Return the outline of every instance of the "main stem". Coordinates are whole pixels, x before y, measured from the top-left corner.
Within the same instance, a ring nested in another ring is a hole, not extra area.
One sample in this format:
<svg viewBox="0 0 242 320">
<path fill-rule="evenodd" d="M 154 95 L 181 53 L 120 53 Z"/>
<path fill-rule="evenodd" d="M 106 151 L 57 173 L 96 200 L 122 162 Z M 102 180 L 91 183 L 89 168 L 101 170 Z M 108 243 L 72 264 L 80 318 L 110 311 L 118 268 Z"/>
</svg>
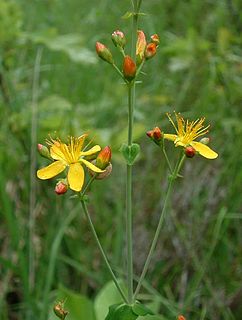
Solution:
<svg viewBox="0 0 242 320">
<path fill-rule="evenodd" d="M 132 165 L 127 165 L 127 169 L 126 192 L 126 226 L 127 248 L 127 271 L 128 293 L 128 302 L 132 305 L 133 297 L 133 257 L 132 248 L 133 244 L 132 233 Z M 128 88 L 128 145 L 131 146 L 132 144 L 132 139 L 133 119 L 133 114 L 134 100 L 133 102 L 134 94 L 134 85 L 130 84 Z"/>
<path fill-rule="evenodd" d="M 81 200 L 82 207 L 88 222 L 93 235 L 95 239 L 103 258 L 106 265 L 117 289 L 125 302 L 128 303 L 128 301 L 122 289 L 119 284 L 117 279 L 111 267 L 104 251 L 97 235 L 95 228 L 93 224 L 89 213 L 84 200 Z"/>
<path fill-rule="evenodd" d="M 126 230 L 127 252 L 127 276 L 128 298 L 128 303 L 131 304 L 133 303 L 133 254 L 132 223 L 132 165 L 127 164 L 126 187 Z M 128 146 L 131 148 L 133 141 L 133 114 L 135 106 L 135 78 L 133 81 L 127 84 L 128 88 Z M 132 36 L 131 57 L 135 62 L 136 52 L 136 38 L 138 26 L 138 12 L 139 8 L 138 1 L 136 0 L 133 2 L 134 6 L 134 11 L 132 23 Z"/>
</svg>

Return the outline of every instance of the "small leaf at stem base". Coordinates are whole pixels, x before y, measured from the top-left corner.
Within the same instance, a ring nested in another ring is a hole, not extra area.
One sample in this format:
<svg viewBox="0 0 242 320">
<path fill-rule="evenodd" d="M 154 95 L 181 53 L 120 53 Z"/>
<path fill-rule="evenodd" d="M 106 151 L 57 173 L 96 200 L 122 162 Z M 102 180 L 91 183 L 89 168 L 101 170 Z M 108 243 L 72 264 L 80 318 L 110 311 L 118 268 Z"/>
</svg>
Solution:
<svg viewBox="0 0 242 320">
<path fill-rule="evenodd" d="M 140 146 L 136 143 L 134 143 L 130 146 L 129 146 L 126 144 L 122 144 L 120 150 L 128 165 L 133 165 L 133 164 L 135 160 L 139 154 L 140 150 Z"/>
</svg>

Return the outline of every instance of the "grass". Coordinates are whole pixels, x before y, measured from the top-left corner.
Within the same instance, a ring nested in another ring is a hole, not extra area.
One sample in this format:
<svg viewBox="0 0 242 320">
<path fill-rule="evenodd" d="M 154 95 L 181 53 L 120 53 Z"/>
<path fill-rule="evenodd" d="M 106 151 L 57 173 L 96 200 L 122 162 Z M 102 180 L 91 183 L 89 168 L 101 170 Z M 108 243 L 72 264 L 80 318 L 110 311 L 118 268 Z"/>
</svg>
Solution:
<svg viewBox="0 0 242 320">
<path fill-rule="evenodd" d="M 85 55 L 86 63 L 77 63 L 67 55 L 66 46 L 60 42 L 60 50 L 51 50 L 45 42 L 51 35 L 76 34 L 81 36 L 80 43 L 76 44 L 81 51 L 84 47 L 94 52 L 95 42 L 99 40 L 113 48 L 109 36 L 114 29 L 121 29 L 126 33 L 129 41 L 129 22 L 119 18 L 129 9 L 129 1 L 68 1 L 34 1 L 30 6 L 23 0 L 15 1 L 22 12 L 22 25 L 20 35 L 6 41 L 0 40 L 1 45 L 0 148 L 0 240 L 1 246 L 0 275 L 2 280 L 0 286 L 0 319 L 39 319 L 39 314 L 45 320 L 46 305 L 53 300 L 54 290 L 61 284 L 93 299 L 109 278 L 81 210 L 67 197 L 59 199 L 53 193 L 54 181 L 45 182 L 35 181 L 36 189 L 29 182 L 36 168 L 45 164 L 38 156 L 36 166 L 30 144 L 36 141 L 43 143 L 46 136 L 56 130 L 60 135 L 79 134 L 87 130 L 94 131 L 94 139 L 102 145 L 109 144 L 113 147 L 113 172 L 110 178 L 93 186 L 91 196 L 92 200 L 90 210 L 102 242 L 121 278 L 123 269 L 124 179 L 125 166 L 118 151 L 126 135 L 126 101 L 124 97 L 124 88 L 110 67 L 98 60 L 91 64 L 91 52 Z M 240 229 L 242 216 L 240 194 L 242 177 L 241 138 L 241 65 L 241 5 L 239 1 L 159 1 L 144 1 L 143 11 L 149 14 L 141 19 L 141 28 L 149 35 L 156 32 L 162 37 L 158 55 L 145 66 L 145 75 L 137 89 L 137 100 L 135 139 L 142 146 L 142 152 L 135 168 L 134 243 L 135 275 L 139 275 L 160 214 L 167 171 L 164 161 L 156 147 L 150 144 L 144 133 L 156 125 L 167 131 L 169 125 L 164 112 L 179 111 L 190 118 L 205 116 L 211 125 L 212 145 L 219 153 L 219 160 L 212 162 L 197 158 L 187 161 L 184 171 L 184 178 L 177 184 L 169 216 L 161 234 L 159 243 L 141 297 L 155 295 L 159 302 L 159 311 L 169 319 L 174 319 L 177 311 L 183 312 L 190 319 L 240 319 L 242 240 Z M 36 58 L 42 50 L 37 97 L 33 98 L 33 82 L 36 76 Z M 34 228 L 29 242 L 29 209 L 34 220 Z M 31 121 L 33 99 L 36 104 L 37 122 Z M 30 265 L 34 274 L 34 284 L 29 285 Z M 29 205 L 30 197 L 34 192 L 36 197 L 30 211 Z M 44 40 L 37 41 L 36 36 L 44 33 Z M 175 154 L 171 144 L 168 148 L 169 155 Z M 29 251 L 32 247 L 33 255 L 29 264 Z"/>
</svg>

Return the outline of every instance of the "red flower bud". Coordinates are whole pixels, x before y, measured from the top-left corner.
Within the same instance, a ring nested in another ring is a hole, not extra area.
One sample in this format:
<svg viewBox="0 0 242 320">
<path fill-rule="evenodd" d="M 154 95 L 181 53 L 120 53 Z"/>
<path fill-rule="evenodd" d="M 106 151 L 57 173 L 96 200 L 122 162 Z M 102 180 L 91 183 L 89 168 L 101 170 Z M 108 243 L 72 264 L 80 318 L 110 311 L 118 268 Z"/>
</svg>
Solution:
<svg viewBox="0 0 242 320">
<path fill-rule="evenodd" d="M 155 127 L 154 129 L 147 132 L 146 135 L 154 141 L 157 145 L 161 145 L 162 143 L 163 134 L 160 128 L 159 127 Z"/>
<path fill-rule="evenodd" d="M 66 181 L 62 180 L 60 181 L 58 181 L 55 187 L 55 190 L 56 194 L 61 195 L 66 193 L 68 189 L 68 183 L 67 185 Z"/>
<path fill-rule="evenodd" d="M 111 64 L 113 64 L 113 58 L 111 53 L 107 47 L 103 44 L 99 42 L 96 42 L 96 51 L 99 57 L 103 60 Z"/>
<path fill-rule="evenodd" d="M 146 48 L 145 53 L 145 57 L 147 60 L 153 57 L 156 53 L 156 44 L 154 43 L 149 43 Z"/>
<path fill-rule="evenodd" d="M 189 158 L 193 158 L 195 156 L 196 152 L 196 150 L 191 146 L 187 146 L 189 147 L 186 147 L 184 151 L 186 156 Z"/>
<path fill-rule="evenodd" d="M 125 78 L 130 81 L 134 79 L 136 72 L 136 65 L 135 63 L 130 56 L 126 55 L 124 59 L 123 66 L 123 73 Z"/>
<path fill-rule="evenodd" d="M 45 146 L 41 144 L 38 144 L 37 147 L 39 154 L 43 157 L 49 159 L 51 159 L 50 153 L 48 148 Z"/>
<path fill-rule="evenodd" d="M 186 320 L 186 319 L 183 315 L 179 315 L 177 319 L 178 320 Z"/>
<path fill-rule="evenodd" d="M 151 36 L 151 40 L 153 44 L 154 43 L 157 47 L 160 43 L 160 40 L 158 35 L 156 34 L 155 34 Z"/>
<path fill-rule="evenodd" d="M 121 31 L 117 30 L 113 32 L 111 37 L 113 42 L 116 47 L 119 46 L 119 47 L 124 48 L 126 43 L 126 39 L 124 33 Z"/>
<path fill-rule="evenodd" d="M 96 166 L 101 169 L 104 170 L 109 164 L 111 160 L 111 148 L 108 146 L 107 146 L 101 150 L 98 155 L 96 159 Z"/>
</svg>

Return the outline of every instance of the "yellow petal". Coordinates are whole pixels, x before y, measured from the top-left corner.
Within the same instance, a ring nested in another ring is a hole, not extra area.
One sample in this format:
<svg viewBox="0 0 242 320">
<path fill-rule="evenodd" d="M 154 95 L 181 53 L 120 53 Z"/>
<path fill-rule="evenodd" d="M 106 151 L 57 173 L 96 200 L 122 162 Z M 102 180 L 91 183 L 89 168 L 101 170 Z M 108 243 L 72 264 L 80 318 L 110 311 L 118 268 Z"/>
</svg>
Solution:
<svg viewBox="0 0 242 320">
<path fill-rule="evenodd" d="M 164 139 L 171 140 L 171 141 L 175 141 L 176 140 L 178 136 L 174 134 L 164 134 Z"/>
<path fill-rule="evenodd" d="M 88 161 L 84 159 L 80 159 L 80 161 L 84 163 L 88 168 L 95 172 L 100 173 L 105 171 L 106 170 L 102 170 L 97 167 Z"/>
<path fill-rule="evenodd" d="M 54 162 L 48 166 L 41 169 L 37 171 L 37 177 L 42 180 L 49 179 L 57 175 L 63 171 L 66 167 L 66 165 L 61 161 L 56 161 Z"/>
<path fill-rule="evenodd" d="M 68 177 L 68 181 L 70 188 L 71 189 L 78 192 L 81 191 L 84 181 L 84 170 L 80 163 L 74 163 L 69 166 Z"/>
<path fill-rule="evenodd" d="M 51 145 L 50 149 L 50 153 L 51 157 L 55 160 L 59 160 L 66 161 L 67 163 L 66 147 L 68 147 L 64 144 L 58 141 L 56 141 Z"/>
<path fill-rule="evenodd" d="M 101 150 L 101 147 L 98 145 L 96 145 L 90 149 L 89 150 L 80 152 L 80 156 L 85 156 L 94 154 Z"/>
<path fill-rule="evenodd" d="M 214 159 L 218 157 L 218 154 L 207 146 L 208 145 L 201 144 L 203 143 L 192 141 L 190 144 L 195 150 L 199 152 L 199 154 L 208 159 Z"/>
</svg>

